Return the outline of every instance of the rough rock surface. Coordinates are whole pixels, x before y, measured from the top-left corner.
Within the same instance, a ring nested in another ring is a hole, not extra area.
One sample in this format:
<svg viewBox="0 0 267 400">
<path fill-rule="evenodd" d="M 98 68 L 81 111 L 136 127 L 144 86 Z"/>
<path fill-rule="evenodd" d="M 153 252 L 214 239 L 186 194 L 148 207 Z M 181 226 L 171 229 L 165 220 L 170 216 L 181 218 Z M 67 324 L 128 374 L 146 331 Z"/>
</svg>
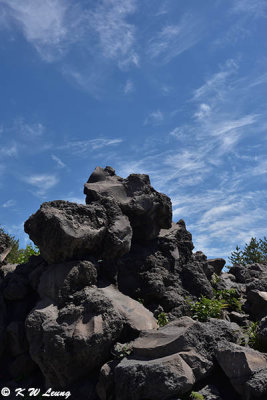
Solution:
<svg viewBox="0 0 267 400">
<path fill-rule="evenodd" d="M 267 396 L 267 356 L 259 352 L 252 349 L 243 347 L 232 343 L 222 342 L 218 345 L 217 356 L 217 360 L 227 376 L 229 377 L 232 384 L 239 393 L 247 400 L 253 399 L 253 390 L 257 392 L 256 397 L 262 397 L 263 395 Z M 256 382 L 261 383 L 261 386 L 257 388 Z"/>
<path fill-rule="evenodd" d="M 113 198 L 122 210 L 124 214 L 128 216 L 133 230 L 133 240 L 141 241 L 147 241 L 156 238 L 161 228 L 170 228 L 172 219 L 172 209 L 170 199 L 165 195 L 158 192 L 151 187 L 148 175 L 140 174 L 130 174 L 128 178 L 124 179 L 116 175 L 114 170 L 110 167 L 103 168 L 97 167 L 90 177 L 84 187 L 84 192 L 86 195 L 86 203 L 91 204 L 96 201 L 102 202 L 107 197 Z"/>
<path fill-rule="evenodd" d="M 39 248 L 44 259 L 49 263 L 56 263 L 62 261 L 74 259 L 79 259 L 89 255 L 110 259 L 119 257 L 128 252 L 130 248 L 132 235 L 132 230 L 127 216 L 123 215 L 119 207 L 113 202 L 106 200 L 105 205 L 99 204 L 82 205 L 65 201 L 56 201 L 43 203 L 40 209 L 25 222 L 25 231 Z"/>
</svg>

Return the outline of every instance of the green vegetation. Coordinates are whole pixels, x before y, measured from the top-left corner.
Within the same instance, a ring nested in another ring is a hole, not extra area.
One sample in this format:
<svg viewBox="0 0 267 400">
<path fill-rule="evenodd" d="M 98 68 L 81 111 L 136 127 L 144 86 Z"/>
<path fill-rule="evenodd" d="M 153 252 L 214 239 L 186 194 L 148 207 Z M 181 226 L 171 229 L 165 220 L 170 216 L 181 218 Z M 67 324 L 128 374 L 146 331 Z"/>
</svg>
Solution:
<svg viewBox="0 0 267 400">
<path fill-rule="evenodd" d="M 116 358 L 123 358 L 129 356 L 132 352 L 132 348 L 130 344 L 123 344 L 118 342 L 118 343 L 115 344 L 112 353 Z"/>
<path fill-rule="evenodd" d="M 247 265 L 245 264 L 262 263 L 267 262 L 267 238 L 265 237 L 262 239 L 257 240 L 255 237 L 252 237 L 249 244 L 245 244 L 245 246 L 243 250 L 237 245 L 235 251 L 232 252 L 230 258 L 229 256 L 229 261 L 233 264 L 242 264 Z"/>
<path fill-rule="evenodd" d="M 158 322 L 159 327 L 163 327 L 164 326 L 167 324 L 168 324 L 169 321 L 167 316 L 166 313 L 162 312 L 158 315 L 157 323 Z"/>
<path fill-rule="evenodd" d="M 242 345 L 248 345 L 252 348 L 256 350 L 262 351 L 259 336 L 259 322 L 250 322 L 250 325 L 246 328 L 244 330 L 244 338 L 241 344 Z"/>
<path fill-rule="evenodd" d="M 190 310 L 192 314 L 192 318 L 198 320 L 202 322 L 206 322 L 210 318 L 220 318 L 222 315 L 222 310 L 227 309 L 230 311 L 241 311 L 242 305 L 238 294 L 235 289 L 225 290 L 214 290 L 214 296 L 210 299 L 202 295 L 198 300 L 199 301 L 194 302 L 187 300 L 190 306 Z"/>
<path fill-rule="evenodd" d="M 197 392 L 192 391 L 190 395 L 190 399 L 195 400 L 204 400 L 204 396 L 201 394 Z"/>
<path fill-rule="evenodd" d="M 202 322 L 206 322 L 209 318 L 220 318 L 222 313 L 223 309 L 227 308 L 227 304 L 223 302 L 225 301 L 215 299 L 215 298 L 210 299 L 204 296 L 201 296 L 198 301 L 194 302 L 189 301 L 191 313 L 192 313 L 192 318 L 198 320 Z"/>
<path fill-rule="evenodd" d="M 231 289 L 217 290 L 214 290 L 214 298 L 218 300 L 222 301 L 227 304 L 227 309 L 230 311 L 234 311 L 241 312 L 242 310 L 242 304 L 239 296 L 235 288 Z"/>
<path fill-rule="evenodd" d="M 10 235 L 7 233 L 0 227 L 0 233 L 4 233 L 9 236 L 11 246 L 12 248 L 6 259 L 7 262 L 13 264 L 20 264 L 28 262 L 30 256 L 34 255 L 38 255 L 41 253 L 40 252 L 37 246 L 36 246 L 31 243 L 27 245 L 25 249 L 19 248 L 19 240 L 14 238 L 14 236 Z"/>
</svg>

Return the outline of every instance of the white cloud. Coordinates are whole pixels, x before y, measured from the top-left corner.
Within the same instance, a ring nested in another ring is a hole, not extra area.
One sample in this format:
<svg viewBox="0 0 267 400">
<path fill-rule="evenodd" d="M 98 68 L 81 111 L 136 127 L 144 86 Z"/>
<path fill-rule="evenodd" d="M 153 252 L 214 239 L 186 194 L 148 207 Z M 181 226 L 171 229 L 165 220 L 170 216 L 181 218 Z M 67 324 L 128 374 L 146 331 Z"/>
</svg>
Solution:
<svg viewBox="0 0 267 400">
<path fill-rule="evenodd" d="M 15 206 L 16 205 L 16 201 L 12 199 L 9 200 L 2 204 L 2 207 L 5 208 L 10 208 Z"/>
<path fill-rule="evenodd" d="M 78 154 L 80 155 L 87 152 L 97 150 L 108 147 L 113 146 L 111 147 L 116 146 L 123 142 L 123 139 L 119 138 L 110 139 L 104 138 L 97 138 L 93 139 L 87 140 L 74 141 L 70 141 L 65 144 L 58 147 L 59 150 L 71 150 L 72 154 Z"/>
<path fill-rule="evenodd" d="M 133 92 L 134 91 L 134 87 L 133 83 L 129 78 L 126 82 L 126 83 L 124 87 L 124 94 L 128 94 Z"/>
<path fill-rule="evenodd" d="M 148 53 L 151 58 L 154 59 L 160 60 L 161 63 L 168 63 L 173 59 L 196 44 L 201 39 L 202 35 L 202 31 L 201 24 L 190 16 L 189 15 L 185 15 L 178 24 L 174 24 L 163 27 L 159 33 L 153 38 L 148 42 Z"/>
<path fill-rule="evenodd" d="M 235 74 L 238 68 L 237 63 L 233 59 L 229 59 L 220 69 L 220 71 L 214 74 L 206 80 L 205 84 L 195 90 L 194 95 L 194 100 L 198 100 L 202 98 L 205 98 L 212 95 L 220 99 L 225 93 L 225 85 L 228 79 Z"/>
<path fill-rule="evenodd" d="M 15 126 L 13 127 L 17 130 L 24 136 L 31 139 L 40 137 L 44 134 L 45 130 L 45 128 L 43 124 L 39 122 L 30 124 L 31 123 L 27 123 L 22 119 L 20 118 L 15 121 Z"/>
<path fill-rule="evenodd" d="M 13 143 L 11 144 L 6 146 L 2 146 L 0 149 L 0 153 L 1 157 L 13 157 L 17 156 L 18 151 L 18 147 L 17 144 Z"/>
<path fill-rule="evenodd" d="M 7 25 L 9 20 L 13 20 L 19 29 L 21 29 L 27 41 L 33 45 L 43 59 L 48 62 L 53 62 L 61 60 L 72 47 L 74 45 L 83 47 L 83 58 L 86 54 L 91 61 L 100 56 L 117 61 L 118 65 L 124 68 L 131 64 L 137 66 L 139 62 L 137 54 L 134 49 L 135 39 L 135 26 L 127 22 L 127 18 L 135 12 L 136 8 L 136 0 L 103 0 L 86 6 L 82 8 L 80 4 L 76 3 L 72 0 L 22 0 L 0 0 L 0 7 L 2 3 L 2 13 Z"/>
<path fill-rule="evenodd" d="M 164 113 L 159 110 L 157 110 L 149 114 L 146 118 L 144 122 L 144 125 L 149 125 L 149 124 L 153 125 L 157 125 L 161 123 L 162 122 L 164 118 Z"/>
<path fill-rule="evenodd" d="M 131 64 L 138 65 L 138 56 L 134 50 L 135 36 L 135 29 L 134 25 L 127 22 L 126 18 L 135 12 L 136 8 L 136 0 L 104 0 L 98 3 L 94 11 L 90 12 L 89 16 L 90 16 L 89 22 L 93 29 L 98 34 L 99 42 L 104 57 L 117 60 L 122 63 L 121 66 Z"/>
<path fill-rule="evenodd" d="M 62 168 L 66 167 L 66 164 L 58 157 L 53 154 L 51 156 L 52 160 L 53 160 L 58 164 L 56 165 L 60 168 Z"/>
<path fill-rule="evenodd" d="M 201 120 L 210 115 L 211 111 L 211 107 L 207 104 L 206 103 L 202 103 L 201 105 L 200 103 L 199 109 L 194 115 L 197 119 Z"/>
<path fill-rule="evenodd" d="M 45 174 L 34 174 L 27 177 L 24 177 L 23 180 L 27 183 L 33 186 L 38 189 L 36 193 L 39 196 L 44 196 L 48 190 L 52 188 L 58 183 L 58 179 L 55 175 Z"/>
<path fill-rule="evenodd" d="M 266 0 L 252 0 L 254 1 L 248 0 L 233 0 L 232 12 L 237 13 L 242 13 L 256 18 L 261 17 L 266 17 L 267 15 L 267 5 Z"/>
<path fill-rule="evenodd" d="M 69 33 L 66 22 L 66 14 L 71 1 L 53 0 L 24 0 L 23 2 L 19 0 L 1 0 L 1 3 L 6 6 L 6 11 L 11 19 L 12 17 L 22 30 L 25 37 L 36 49 L 44 60 L 50 62 L 61 57 L 65 51 L 66 47 L 66 41 L 70 40 Z"/>
</svg>

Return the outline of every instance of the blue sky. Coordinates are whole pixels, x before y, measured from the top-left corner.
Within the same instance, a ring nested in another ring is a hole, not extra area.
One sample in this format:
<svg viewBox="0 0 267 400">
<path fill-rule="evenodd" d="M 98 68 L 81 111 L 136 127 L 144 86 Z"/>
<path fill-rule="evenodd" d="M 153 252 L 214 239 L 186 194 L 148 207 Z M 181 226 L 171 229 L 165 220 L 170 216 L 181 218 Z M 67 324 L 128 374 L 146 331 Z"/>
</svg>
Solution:
<svg viewBox="0 0 267 400">
<path fill-rule="evenodd" d="M 124 178 L 131 173 L 149 173 L 154 188 L 169 195 L 173 201 L 174 221 L 183 218 L 192 234 L 196 250 L 202 250 L 210 257 L 227 257 L 237 244 L 242 245 L 253 236 L 259 238 L 266 235 L 267 160 L 266 156 L 267 142 L 267 4 L 265 0 L 54 0 L 0 0 L 0 191 L 0 222 L 7 231 L 19 238 L 23 247 L 27 239 L 23 231 L 23 222 L 45 201 L 57 199 L 84 202 L 83 185 L 95 167 L 110 165 Z"/>
</svg>

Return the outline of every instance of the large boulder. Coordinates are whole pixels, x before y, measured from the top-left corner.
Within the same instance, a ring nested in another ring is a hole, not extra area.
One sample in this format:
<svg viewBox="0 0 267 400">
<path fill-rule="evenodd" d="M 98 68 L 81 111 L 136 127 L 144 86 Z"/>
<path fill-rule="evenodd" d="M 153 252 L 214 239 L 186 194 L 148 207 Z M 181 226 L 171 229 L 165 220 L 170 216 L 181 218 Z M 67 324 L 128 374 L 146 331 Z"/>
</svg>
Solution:
<svg viewBox="0 0 267 400">
<path fill-rule="evenodd" d="M 123 359 L 119 365 L 115 369 L 114 377 L 115 383 L 115 395 L 117 400 L 139 400 L 143 399 L 166 400 L 173 396 L 183 394 L 191 390 L 195 381 L 192 370 L 179 354 L 172 354 L 172 355 L 156 359 L 149 360 L 131 359 Z"/>
<path fill-rule="evenodd" d="M 70 295 L 82 289 L 86 286 L 94 285 L 97 283 L 98 267 L 98 263 L 92 259 L 90 260 L 72 261 L 60 264 L 52 264 L 43 272 L 40 278 L 38 288 L 38 292 L 41 298 L 48 298 L 55 303 L 64 303 Z"/>
<path fill-rule="evenodd" d="M 247 297 L 247 301 L 246 308 L 253 318 L 259 320 L 267 315 L 267 291 L 262 291 L 252 290 L 248 292 Z"/>
<path fill-rule="evenodd" d="M 100 204 L 95 203 L 88 205 L 77 204 L 66 201 L 55 201 L 43 203 L 38 211 L 29 218 L 25 223 L 25 231 L 39 248 L 42 256 L 49 263 L 55 263 L 83 258 L 90 255 L 105 259 L 110 259 L 120 257 L 129 251 L 131 244 L 132 230 L 127 216 L 123 215 L 119 207 L 112 201 L 106 200 Z"/>
<path fill-rule="evenodd" d="M 161 228 L 170 228 L 172 219 L 172 210 L 170 198 L 165 195 L 158 192 L 150 185 L 150 181 L 148 175 L 140 174 L 130 174 L 128 178 L 124 179 L 116 175 L 114 169 L 110 167 L 103 168 L 97 167 L 91 175 L 84 187 L 84 192 L 86 195 L 86 203 L 90 204 L 97 201 L 101 203 L 103 199 L 108 197 L 113 199 L 119 206 L 124 214 L 128 216 L 133 230 L 133 240 L 141 242 L 151 240 L 157 237 Z"/>
<path fill-rule="evenodd" d="M 26 320 L 26 332 L 29 344 L 30 354 L 32 358 L 39 366 L 45 378 L 47 387 L 59 388 L 63 388 L 94 371 L 102 365 L 108 360 L 111 348 L 119 336 L 123 328 L 123 318 L 97 288 L 93 287 L 87 287 L 81 291 L 74 294 L 68 303 L 64 307 L 60 309 L 48 300 L 41 300 L 28 316 Z"/>
<path fill-rule="evenodd" d="M 113 392 L 115 400 L 124 400 L 129 399 L 136 400 L 149 399 L 162 400 L 175 398 L 191 390 L 194 384 L 200 380 L 205 378 L 213 371 L 215 351 L 217 347 L 217 342 L 221 340 L 237 340 L 238 326 L 224 321 L 219 322 L 214 320 L 209 323 L 202 323 L 195 321 L 188 317 L 184 317 L 172 322 L 156 331 L 147 330 L 142 332 L 138 338 L 128 344 L 132 352 L 129 357 L 125 357 L 121 362 L 106 363 L 101 370 L 97 391 L 101 400 L 110 399 L 109 394 Z"/>
<path fill-rule="evenodd" d="M 223 341 L 218 344 L 217 357 L 218 362 L 221 367 L 230 380 L 236 391 L 246 400 L 254 399 L 253 391 L 258 393 L 255 397 L 264 399 L 267 397 L 261 397 L 267 395 L 267 355 L 259 352 L 255 350 L 224 341 Z M 258 382 L 258 388 L 256 391 L 256 382 Z"/>
<path fill-rule="evenodd" d="M 142 329 L 157 329 L 157 323 L 152 314 L 139 303 L 117 291 L 113 286 L 103 286 L 99 288 L 95 286 L 87 286 L 81 290 L 74 293 L 71 285 L 67 291 L 69 282 L 75 277 L 72 273 L 75 266 L 71 270 L 68 264 L 69 273 L 60 282 L 56 275 L 55 284 L 49 289 L 49 283 L 53 274 L 48 270 L 40 280 L 39 291 L 44 297 L 26 319 L 26 331 L 30 347 L 30 353 L 33 359 L 39 366 L 45 377 L 47 386 L 64 387 L 93 372 L 109 359 L 111 349 L 114 343 L 125 336 L 134 337 Z M 80 268 L 84 273 L 84 268 L 89 267 L 80 263 L 77 274 Z M 59 306 L 55 305 L 58 299 L 62 300 Z"/>
<path fill-rule="evenodd" d="M 133 356 L 154 358 L 166 356 L 177 352 L 182 353 L 192 351 L 207 359 L 207 369 L 205 373 L 209 370 L 211 366 L 209 362 L 213 360 L 217 346 L 217 341 L 226 340 L 235 342 L 239 339 L 241 332 L 237 324 L 222 320 L 212 319 L 209 322 L 203 323 L 194 320 L 189 317 L 183 317 L 173 321 L 157 331 L 147 331 L 141 332 L 140 336 L 132 344 L 133 352 Z"/>
</svg>

